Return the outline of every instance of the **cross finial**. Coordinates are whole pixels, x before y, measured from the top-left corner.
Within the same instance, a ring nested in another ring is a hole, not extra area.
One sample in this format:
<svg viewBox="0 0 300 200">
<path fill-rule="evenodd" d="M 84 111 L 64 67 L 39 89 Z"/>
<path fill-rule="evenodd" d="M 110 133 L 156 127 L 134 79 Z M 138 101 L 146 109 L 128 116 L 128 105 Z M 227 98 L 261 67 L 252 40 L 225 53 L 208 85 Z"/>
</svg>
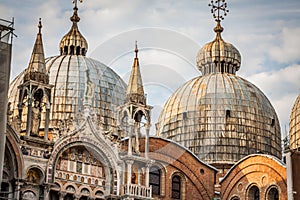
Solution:
<svg viewBox="0 0 300 200">
<path fill-rule="evenodd" d="M 77 8 L 77 0 L 72 0 L 73 5 L 74 3 L 74 8 Z M 80 3 L 84 2 L 82 1 L 84 0 L 79 0 Z"/>
<path fill-rule="evenodd" d="M 212 2 L 207 5 L 211 7 L 211 13 L 213 14 L 213 18 L 214 18 L 216 22 L 221 22 L 219 21 L 224 20 L 224 18 L 227 14 L 230 11 L 227 8 L 227 2 L 226 4 L 225 0 L 212 0 L 210 1 Z"/>
</svg>

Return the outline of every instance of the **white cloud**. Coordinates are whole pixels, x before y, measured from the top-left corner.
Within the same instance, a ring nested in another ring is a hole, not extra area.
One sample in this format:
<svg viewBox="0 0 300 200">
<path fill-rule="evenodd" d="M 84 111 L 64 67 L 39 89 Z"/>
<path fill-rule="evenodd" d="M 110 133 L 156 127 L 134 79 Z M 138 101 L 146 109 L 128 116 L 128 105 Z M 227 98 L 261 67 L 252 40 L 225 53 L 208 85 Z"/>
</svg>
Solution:
<svg viewBox="0 0 300 200">
<path fill-rule="evenodd" d="M 255 0 L 247 2 L 236 0 L 231 0 L 229 6 L 230 14 L 222 24 L 225 29 L 222 35 L 226 41 L 235 45 L 240 51 L 242 55 L 242 66 L 238 74 L 247 77 L 265 92 L 278 112 L 282 124 L 286 124 L 291 107 L 299 91 L 299 65 L 290 65 L 299 62 L 300 54 L 299 48 L 300 44 L 300 27 L 299 23 L 300 15 L 299 9 L 300 1 L 296 0 L 287 0 L 283 3 L 279 0 L 274 0 L 271 5 L 269 0 Z M 109 53 L 102 51 L 96 59 L 111 62 L 110 58 L 114 58 L 120 55 L 120 50 L 132 51 L 133 40 L 138 39 L 140 43 L 150 47 L 150 41 L 155 48 L 163 47 L 157 44 L 164 44 L 163 48 L 174 51 L 195 65 L 195 57 L 199 47 L 213 40 L 215 34 L 212 30 L 215 24 L 209 12 L 206 0 L 195 0 L 181 1 L 167 0 L 163 1 L 157 0 L 126 0 L 122 1 L 100 0 L 88 0 L 79 5 L 79 15 L 81 19 L 79 26 L 80 30 L 89 42 L 89 50 L 88 55 L 100 44 L 104 44 L 118 34 L 131 30 L 141 29 L 145 27 L 159 27 L 170 30 L 179 31 L 195 42 L 196 46 L 190 42 L 186 47 L 181 43 L 162 43 L 170 38 L 166 35 L 159 37 L 147 37 L 143 35 L 126 38 L 128 43 L 118 43 L 119 39 L 106 49 Z M 69 19 L 72 14 L 72 6 L 70 1 L 53 0 L 49 1 L 29 0 L 22 1 L 16 0 L 4 0 L 0 5 L 0 17 L 7 19 L 15 17 L 15 27 L 18 38 L 14 38 L 12 71 L 11 78 L 15 77 L 19 72 L 27 67 L 36 35 L 38 18 L 43 17 L 43 39 L 46 56 L 58 55 L 58 45 L 62 37 L 72 27 Z M 174 55 L 156 52 L 149 52 L 146 57 L 141 56 L 145 64 L 160 64 L 164 66 L 176 66 L 175 71 L 187 79 L 183 66 L 185 62 L 174 59 Z M 126 56 L 117 63 L 130 68 L 132 62 L 132 56 Z M 190 74 L 191 70 L 186 73 Z M 129 61 L 125 61 L 127 57 Z"/>
<path fill-rule="evenodd" d="M 249 80 L 261 89 L 271 101 L 279 117 L 281 124 L 282 131 L 284 132 L 285 125 L 288 128 L 289 120 L 289 116 L 291 112 L 292 107 L 296 98 L 300 92 L 300 65 L 292 65 L 277 71 L 264 72 L 253 75 L 247 78 Z"/>
<path fill-rule="evenodd" d="M 269 49 L 269 54 L 272 59 L 278 62 L 283 63 L 289 63 L 300 60 L 300 49 L 299 51 L 300 43 L 300 28 L 283 28 L 282 33 L 278 36 L 277 40 L 279 41 L 279 44 Z"/>
</svg>

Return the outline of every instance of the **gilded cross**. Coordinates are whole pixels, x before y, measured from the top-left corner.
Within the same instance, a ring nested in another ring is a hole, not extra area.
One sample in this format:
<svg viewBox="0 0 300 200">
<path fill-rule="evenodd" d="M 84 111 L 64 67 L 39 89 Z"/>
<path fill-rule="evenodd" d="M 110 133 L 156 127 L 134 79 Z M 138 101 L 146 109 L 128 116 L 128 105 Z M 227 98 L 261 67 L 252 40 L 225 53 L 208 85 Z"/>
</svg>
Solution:
<svg viewBox="0 0 300 200">
<path fill-rule="evenodd" d="M 227 8 L 226 10 L 227 6 L 227 2 L 226 4 L 225 0 L 212 0 L 210 1 L 212 2 L 207 5 L 211 7 L 211 12 L 213 15 L 213 19 L 214 17 L 215 21 L 220 22 L 222 20 L 224 20 L 224 18 L 227 14 L 229 11 Z"/>
</svg>

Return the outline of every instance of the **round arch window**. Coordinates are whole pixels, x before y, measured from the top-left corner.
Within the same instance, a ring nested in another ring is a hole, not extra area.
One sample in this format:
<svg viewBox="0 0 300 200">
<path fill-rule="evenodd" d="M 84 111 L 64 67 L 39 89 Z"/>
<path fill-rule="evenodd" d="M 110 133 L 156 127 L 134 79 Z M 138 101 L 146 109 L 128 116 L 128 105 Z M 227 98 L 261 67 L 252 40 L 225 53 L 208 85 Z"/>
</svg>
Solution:
<svg viewBox="0 0 300 200">
<path fill-rule="evenodd" d="M 255 200 L 260 200 L 260 192 L 258 187 L 256 186 L 252 186 L 248 191 L 248 199 Z"/>
<path fill-rule="evenodd" d="M 270 189 L 267 195 L 267 199 L 270 200 L 279 200 L 279 193 L 277 189 L 277 188 L 274 187 Z"/>
</svg>

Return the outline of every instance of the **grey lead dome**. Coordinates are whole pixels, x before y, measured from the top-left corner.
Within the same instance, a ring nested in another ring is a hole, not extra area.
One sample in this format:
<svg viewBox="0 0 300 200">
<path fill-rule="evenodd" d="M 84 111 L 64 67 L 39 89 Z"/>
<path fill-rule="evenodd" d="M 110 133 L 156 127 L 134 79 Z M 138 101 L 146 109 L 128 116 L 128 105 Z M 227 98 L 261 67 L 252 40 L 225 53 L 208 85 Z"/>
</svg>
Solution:
<svg viewBox="0 0 300 200">
<path fill-rule="evenodd" d="M 84 109 L 84 104 L 89 104 L 94 112 L 95 116 L 101 124 L 102 128 L 107 130 L 116 127 L 116 120 L 115 111 L 119 105 L 124 104 L 126 85 L 122 79 L 110 68 L 96 60 L 80 55 L 64 55 L 60 56 L 55 56 L 46 59 L 46 66 L 49 73 L 50 84 L 54 85 L 51 96 L 51 118 L 50 129 L 58 129 L 62 128 L 72 130 L 76 122 L 77 116 L 83 113 Z M 9 101 L 13 110 L 13 117 L 18 116 L 18 101 L 19 95 L 17 86 L 23 81 L 24 71 L 10 84 L 9 95 Z M 42 119 L 41 126 L 42 128 L 44 125 L 44 119 Z M 26 112 L 23 112 L 24 117 L 26 117 Z M 22 124 L 23 130 L 26 126 Z"/>
<path fill-rule="evenodd" d="M 203 75 L 195 78 L 189 81 L 179 88 L 168 100 L 164 106 L 159 118 L 157 126 L 157 135 L 173 140 L 183 145 L 188 148 L 204 161 L 210 164 L 233 164 L 242 158 L 250 154 L 259 152 L 272 155 L 281 158 L 281 135 L 279 122 L 275 111 L 268 99 L 257 87 L 241 77 L 235 75 L 236 71 L 240 69 L 241 57 L 239 51 L 231 44 L 224 41 L 221 36 L 222 28 L 218 20 L 217 25 L 214 30 L 216 33 L 216 38 L 211 42 L 205 45 L 199 52 L 197 58 L 197 64 Z"/>
<path fill-rule="evenodd" d="M 160 115 L 158 122 L 158 134 L 163 137 L 171 139 L 187 147 L 201 159 L 208 163 L 233 164 L 245 156 L 254 153 L 261 152 L 281 158 L 281 138 L 279 122 L 275 111 L 269 101 L 261 91 L 255 86 L 246 80 L 232 74 L 228 74 L 214 73 L 192 79 L 177 90 L 167 101 Z"/>
</svg>

